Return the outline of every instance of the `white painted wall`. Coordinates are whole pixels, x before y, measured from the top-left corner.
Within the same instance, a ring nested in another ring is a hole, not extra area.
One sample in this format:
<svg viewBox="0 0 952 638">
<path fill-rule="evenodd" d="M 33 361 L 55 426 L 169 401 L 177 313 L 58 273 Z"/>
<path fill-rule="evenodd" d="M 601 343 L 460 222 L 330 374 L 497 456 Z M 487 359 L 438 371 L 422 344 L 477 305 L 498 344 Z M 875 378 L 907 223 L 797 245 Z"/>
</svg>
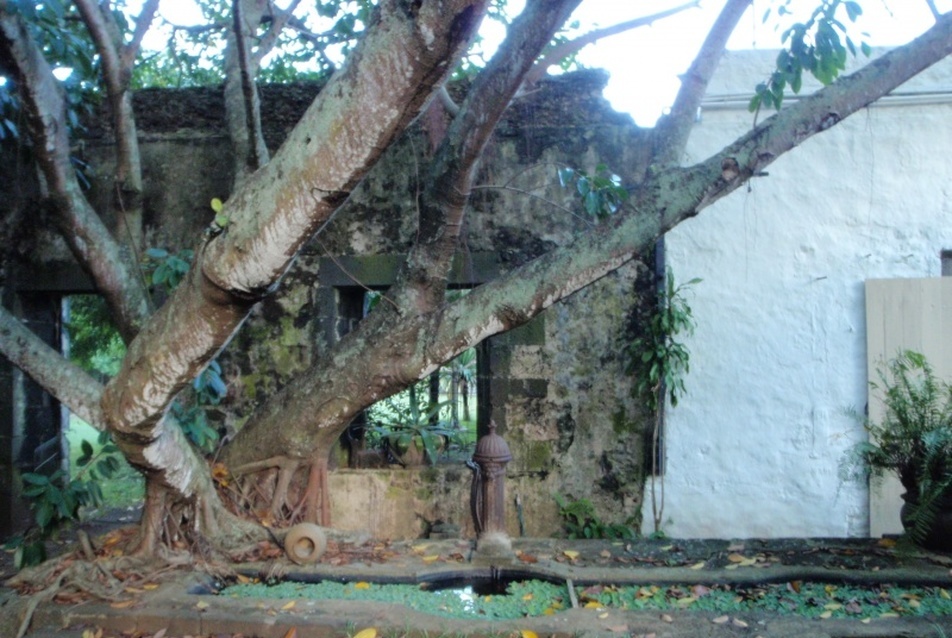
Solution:
<svg viewBox="0 0 952 638">
<path fill-rule="evenodd" d="M 901 87 L 900 92 L 940 92 L 931 97 L 881 102 L 806 143 L 769 166 L 769 174 L 676 228 L 667 237 L 667 258 L 679 282 L 701 276 L 690 301 L 699 325 L 689 344 L 692 355 L 686 397 L 668 412 L 668 460 L 666 482 L 665 532 L 676 537 L 854 536 L 868 534 L 867 487 L 839 482 L 838 466 L 845 450 L 864 435 L 861 426 L 846 412 L 851 408 L 862 410 L 866 401 L 866 356 L 863 282 L 868 278 L 939 276 L 939 250 L 952 248 L 952 59 Z M 709 155 L 750 128 L 753 116 L 745 110 L 753 86 L 770 73 L 774 52 L 731 52 L 723 61 L 689 145 L 688 165 Z M 645 531 L 650 532 L 650 488 L 645 494 Z M 727 96 L 740 96 L 735 108 L 716 108 Z"/>
</svg>

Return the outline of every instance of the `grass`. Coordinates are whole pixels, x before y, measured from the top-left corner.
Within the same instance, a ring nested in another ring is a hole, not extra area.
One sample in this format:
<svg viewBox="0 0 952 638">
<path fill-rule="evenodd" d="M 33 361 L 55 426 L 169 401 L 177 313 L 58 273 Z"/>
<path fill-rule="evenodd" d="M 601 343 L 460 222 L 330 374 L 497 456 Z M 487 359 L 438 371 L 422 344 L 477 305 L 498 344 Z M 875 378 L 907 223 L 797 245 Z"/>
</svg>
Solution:
<svg viewBox="0 0 952 638">
<path fill-rule="evenodd" d="M 142 476 L 136 471 L 119 454 L 120 468 L 113 477 L 100 479 L 100 485 L 103 495 L 103 508 L 127 508 L 141 504 L 144 499 L 144 481 Z M 66 435 L 69 446 L 70 466 L 70 478 L 76 478 L 84 469 L 76 462 L 82 453 L 80 447 L 83 440 L 88 441 L 94 447 L 94 454 L 98 454 L 102 447 L 97 443 L 98 431 L 75 415 L 70 415 L 69 426 Z M 83 515 L 87 516 L 93 512 L 85 512 Z"/>
</svg>

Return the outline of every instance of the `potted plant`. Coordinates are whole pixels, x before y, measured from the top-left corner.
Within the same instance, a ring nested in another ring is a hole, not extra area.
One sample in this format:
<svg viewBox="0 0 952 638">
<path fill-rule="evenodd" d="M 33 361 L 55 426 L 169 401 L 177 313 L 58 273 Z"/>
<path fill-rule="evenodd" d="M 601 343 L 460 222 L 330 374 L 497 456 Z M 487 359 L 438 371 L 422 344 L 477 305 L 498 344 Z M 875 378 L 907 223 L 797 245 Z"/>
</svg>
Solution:
<svg viewBox="0 0 952 638">
<path fill-rule="evenodd" d="M 952 387 L 936 378 L 934 371 L 922 354 L 907 349 L 879 370 L 879 382 L 870 382 L 871 386 L 881 391 L 885 412 L 881 422 L 863 421 L 870 440 L 855 446 L 847 461 L 847 475 L 855 478 L 881 475 L 894 470 L 905 489 L 901 518 L 909 540 L 929 549 L 952 550 Z"/>
</svg>

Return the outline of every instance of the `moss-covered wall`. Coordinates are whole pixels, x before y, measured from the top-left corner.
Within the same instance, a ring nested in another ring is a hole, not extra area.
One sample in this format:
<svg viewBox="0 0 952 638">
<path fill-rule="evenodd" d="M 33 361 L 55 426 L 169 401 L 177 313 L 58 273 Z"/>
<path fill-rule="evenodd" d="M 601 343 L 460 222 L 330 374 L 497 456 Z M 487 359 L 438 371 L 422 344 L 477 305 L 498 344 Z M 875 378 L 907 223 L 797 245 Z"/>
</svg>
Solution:
<svg viewBox="0 0 952 638">
<path fill-rule="evenodd" d="M 486 382 L 480 400 L 484 421 L 492 417 L 514 453 L 507 472 L 511 503 L 510 532 L 551 536 L 561 528 L 554 496 L 592 499 L 602 520 L 619 523 L 639 516 L 643 481 L 643 422 L 631 400 L 624 351 L 630 319 L 648 299 L 653 275 L 640 263 L 632 263 L 556 305 L 525 326 L 491 339 L 484 346 Z M 255 406 L 329 351 L 354 320 L 342 305 L 350 288 L 388 286 L 415 233 L 415 196 L 420 190 L 420 168 L 431 145 L 426 130 L 415 130 L 397 143 L 316 238 L 305 247 L 279 289 L 259 306 L 220 359 L 230 390 L 221 415 L 223 429 L 238 429 Z M 485 282 L 566 241 L 592 222 L 548 202 L 568 200 L 555 178 L 557 166 L 589 169 L 602 161 L 625 177 L 622 167 L 638 166 L 640 132 L 628 117 L 614 113 L 600 96 L 605 77 L 597 71 L 558 77 L 516 102 L 486 152 L 469 211 L 454 279 L 463 285 Z M 176 92 L 143 91 L 136 101 L 146 183 L 145 210 L 148 245 L 176 250 L 193 245 L 212 218 L 209 201 L 226 195 L 232 181 L 219 97 L 211 90 L 192 89 Z M 416 536 L 437 520 L 471 530 L 468 501 L 470 472 L 461 465 L 422 470 L 337 470 L 332 478 L 335 526 L 372 529 L 380 537 Z M 271 87 L 264 92 L 264 114 L 280 111 L 266 124 L 270 145 L 276 146 L 317 89 L 312 86 Z M 91 128 L 84 151 L 97 198 L 109 196 L 110 131 Z M 61 245 L 47 243 L 40 253 L 44 271 L 69 261 Z M 30 290 L 35 265 L 16 258 L 16 287 Z"/>
</svg>

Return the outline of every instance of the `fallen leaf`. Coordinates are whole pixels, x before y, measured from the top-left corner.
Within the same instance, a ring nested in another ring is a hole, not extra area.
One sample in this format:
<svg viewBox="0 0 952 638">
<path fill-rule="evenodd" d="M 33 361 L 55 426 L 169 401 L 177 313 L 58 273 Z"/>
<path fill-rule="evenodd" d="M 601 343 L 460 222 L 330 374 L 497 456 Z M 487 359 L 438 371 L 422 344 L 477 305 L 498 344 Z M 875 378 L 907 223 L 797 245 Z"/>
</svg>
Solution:
<svg viewBox="0 0 952 638">
<path fill-rule="evenodd" d="M 564 550 L 563 553 L 566 557 L 573 561 L 577 559 L 580 555 L 578 551 L 572 550 Z"/>
<path fill-rule="evenodd" d="M 729 616 L 727 615 L 721 615 L 711 620 L 715 624 L 724 624 L 728 622 L 729 620 Z"/>
<path fill-rule="evenodd" d="M 705 567 L 706 563 L 703 561 L 690 566 L 690 569 L 695 570 L 699 570 Z"/>
<path fill-rule="evenodd" d="M 284 634 L 283 638 L 297 638 L 297 636 L 296 627 L 292 627 Z"/>
<path fill-rule="evenodd" d="M 585 602 L 584 608 L 602 609 L 604 607 L 599 602 L 595 601 L 590 601 L 586 603 Z"/>
<path fill-rule="evenodd" d="M 673 548 L 674 550 L 674 545 L 667 545 L 660 548 L 661 551 L 666 551 L 664 552 L 671 551 Z"/>
<path fill-rule="evenodd" d="M 727 557 L 730 562 L 735 563 L 739 563 L 745 560 L 746 557 L 738 553 L 732 553 Z"/>
<path fill-rule="evenodd" d="M 206 609 L 210 606 L 208 602 L 202 601 L 200 601 L 194 606 L 198 609 L 202 611 Z"/>
<path fill-rule="evenodd" d="M 372 627 L 370 628 L 366 628 L 357 632 L 352 638 L 377 638 L 378 634 L 378 630 Z"/>
<path fill-rule="evenodd" d="M 941 597 L 947 600 L 952 599 L 952 597 L 946 589 L 940 587 L 939 592 Z"/>
<path fill-rule="evenodd" d="M 736 618 L 734 618 L 732 622 L 733 625 L 740 628 L 746 628 L 748 627 L 748 623 L 740 619 Z"/>
<path fill-rule="evenodd" d="M 239 584 L 246 584 L 250 583 L 252 579 L 248 577 L 241 574 L 238 574 L 236 579 Z"/>
<path fill-rule="evenodd" d="M 709 594 L 712 590 L 709 587 L 699 584 L 692 586 L 691 590 L 694 597 L 699 598 Z"/>
<path fill-rule="evenodd" d="M 617 633 L 623 633 L 628 632 L 629 628 L 627 624 L 623 625 L 610 626 L 607 628 L 610 632 Z"/>
<path fill-rule="evenodd" d="M 599 620 L 600 619 L 604 619 L 608 618 L 609 615 L 608 612 L 605 612 L 598 615 Z"/>
<path fill-rule="evenodd" d="M 669 614 L 661 614 L 660 619 L 664 622 L 668 623 L 672 623 L 673 621 L 673 617 Z"/>
<path fill-rule="evenodd" d="M 522 638 L 538 638 L 538 635 L 534 631 L 526 629 L 520 631 L 521 637 Z"/>
<path fill-rule="evenodd" d="M 889 538 L 881 538 L 877 543 L 878 546 L 887 548 L 891 548 L 896 546 L 897 542 L 895 539 Z"/>
<path fill-rule="evenodd" d="M 164 638 L 167 632 L 167 628 L 163 628 L 159 630 L 154 634 L 153 634 L 152 638 Z"/>
<path fill-rule="evenodd" d="M 365 581 L 360 581 L 356 583 L 355 582 L 354 588 L 359 590 L 363 590 L 370 589 L 371 587 L 370 583 L 369 583 Z"/>
<path fill-rule="evenodd" d="M 907 604 L 912 608 L 919 608 L 921 605 L 920 601 L 915 599 L 910 599 Z"/>
<path fill-rule="evenodd" d="M 128 608 L 135 604 L 136 600 L 127 600 L 125 601 L 119 601 L 111 603 L 110 606 L 113 608 L 119 609 Z"/>
<path fill-rule="evenodd" d="M 841 604 L 833 602 L 825 605 L 824 604 L 824 609 L 827 610 L 833 611 L 838 610 L 842 608 L 842 604 Z"/>
<path fill-rule="evenodd" d="M 870 618 L 864 618 L 859 621 L 864 624 L 868 624 L 870 623 L 872 619 Z"/>
<path fill-rule="evenodd" d="M 422 559 L 424 563 L 430 563 L 434 562 L 440 558 L 439 554 L 435 555 L 424 556 Z"/>
<path fill-rule="evenodd" d="M 677 599 L 676 604 L 680 607 L 685 607 L 689 606 L 695 602 L 696 602 L 697 598 L 693 596 L 688 596 L 683 598 Z"/>
<path fill-rule="evenodd" d="M 787 587 L 795 593 L 799 594 L 802 586 L 802 581 L 798 580 L 794 580 L 787 583 Z"/>
<path fill-rule="evenodd" d="M 533 555 L 522 552 L 518 554 L 519 560 L 525 563 L 537 563 L 538 559 Z"/>
<path fill-rule="evenodd" d="M 832 611 L 828 610 L 823 612 L 818 616 L 822 619 L 827 619 L 831 617 L 833 613 Z"/>
<path fill-rule="evenodd" d="M 602 550 L 599 555 L 604 558 L 610 558 L 612 555 L 610 551 L 606 550 Z"/>
<path fill-rule="evenodd" d="M 296 601 L 292 600 L 285 604 L 280 608 L 283 612 L 284 611 L 290 610 L 294 608 L 296 604 Z"/>
<path fill-rule="evenodd" d="M 531 593 L 526 593 L 522 598 L 523 601 L 533 600 L 533 594 Z"/>
</svg>

